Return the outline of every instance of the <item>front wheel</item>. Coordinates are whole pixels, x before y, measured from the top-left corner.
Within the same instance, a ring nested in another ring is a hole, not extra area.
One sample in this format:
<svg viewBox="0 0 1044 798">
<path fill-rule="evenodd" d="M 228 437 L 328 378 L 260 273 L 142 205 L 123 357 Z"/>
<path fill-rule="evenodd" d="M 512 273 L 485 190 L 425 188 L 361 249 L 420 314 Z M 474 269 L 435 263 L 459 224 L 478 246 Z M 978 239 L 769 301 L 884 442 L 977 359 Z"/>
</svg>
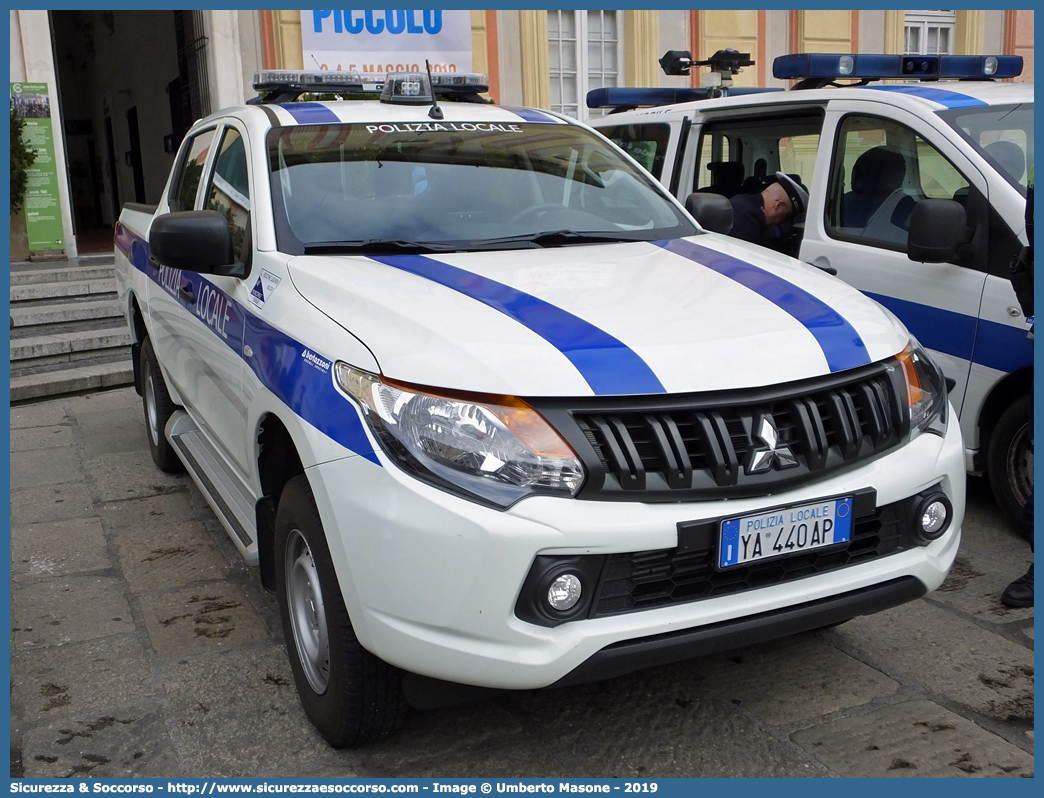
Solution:
<svg viewBox="0 0 1044 798">
<path fill-rule="evenodd" d="M 179 473 L 185 470 L 176 451 L 165 437 L 165 429 L 167 422 L 177 407 L 171 399 L 150 339 L 145 337 L 140 350 L 140 372 L 142 380 L 142 400 L 150 452 L 155 464 L 165 473 Z"/>
<path fill-rule="evenodd" d="M 277 590 L 285 642 L 300 699 L 307 716 L 326 741 L 335 748 L 352 747 L 371 742 L 401 726 L 407 706 L 401 690 L 402 672 L 369 653 L 359 643 L 346 610 L 319 515 L 307 477 L 301 474 L 288 482 L 282 493 L 277 513 L 275 539 Z"/>
<path fill-rule="evenodd" d="M 1033 432 L 1030 420 L 1032 397 L 1028 394 L 1021 397 L 1008 407 L 998 420 L 990 438 L 987 465 L 988 475 L 993 493 L 1002 511 L 1013 526 L 1024 536 L 1028 537 L 1033 534 L 1022 521 L 1022 510 L 1033 489 Z"/>
</svg>

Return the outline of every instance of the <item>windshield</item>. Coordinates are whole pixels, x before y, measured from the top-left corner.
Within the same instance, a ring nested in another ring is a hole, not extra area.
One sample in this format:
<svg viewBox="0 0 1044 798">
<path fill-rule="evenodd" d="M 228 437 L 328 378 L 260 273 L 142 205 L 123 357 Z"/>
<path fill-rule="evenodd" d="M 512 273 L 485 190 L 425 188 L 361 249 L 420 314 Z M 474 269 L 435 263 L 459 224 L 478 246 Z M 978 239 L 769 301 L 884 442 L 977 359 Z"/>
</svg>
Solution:
<svg viewBox="0 0 1044 798">
<path fill-rule="evenodd" d="M 697 230 L 644 173 L 620 158 L 602 138 L 576 125 L 559 124 L 431 123 L 308 125 L 274 129 L 268 138 L 279 248 L 294 255 L 325 248 L 379 252 L 467 250 L 555 246 L 619 240 L 654 240 L 695 234 Z"/>
<path fill-rule="evenodd" d="M 1025 194 L 1029 177 L 1029 170 L 1033 164 L 1033 144 L 1034 138 L 1033 103 L 1025 103 L 1017 105 L 962 109 L 944 112 L 939 114 L 981 153 L 1003 177 Z"/>
</svg>

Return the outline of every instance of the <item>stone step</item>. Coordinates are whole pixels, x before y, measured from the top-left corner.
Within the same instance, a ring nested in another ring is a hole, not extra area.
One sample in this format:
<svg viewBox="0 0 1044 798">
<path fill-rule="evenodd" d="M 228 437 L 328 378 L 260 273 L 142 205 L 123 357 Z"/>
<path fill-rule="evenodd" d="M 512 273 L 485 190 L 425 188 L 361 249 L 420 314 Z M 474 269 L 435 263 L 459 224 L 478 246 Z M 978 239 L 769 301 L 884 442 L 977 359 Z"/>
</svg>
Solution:
<svg viewBox="0 0 1044 798">
<path fill-rule="evenodd" d="M 96 357 L 99 352 L 118 349 L 122 352 L 129 352 L 130 337 L 127 329 L 124 325 L 91 330 L 71 331 L 61 331 L 46 335 L 33 336 L 14 339 L 10 344 L 10 357 L 12 374 L 16 373 L 17 368 L 24 365 L 41 365 L 76 361 Z"/>
<path fill-rule="evenodd" d="M 36 283 L 24 285 L 15 285 L 12 280 L 11 295 L 11 303 L 36 300 L 105 294 L 115 294 L 117 289 L 115 278 L 105 278 L 71 280 L 58 282 Z"/>
<path fill-rule="evenodd" d="M 116 300 L 112 298 L 103 300 L 99 299 L 49 304 L 39 304 L 22 307 L 11 307 L 10 314 L 14 328 L 105 318 L 121 318 L 122 314 Z"/>
<path fill-rule="evenodd" d="M 106 331 L 116 328 L 126 328 L 126 323 L 124 319 L 101 318 L 81 320 L 74 322 L 63 322 L 10 329 L 9 334 L 12 341 L 22 339 L 64 334 L 91 330 L 97 331 L 102 330 Z"/>
<path fill-rule="evenodd" d="M 67 394 L 79 393 L 133 384 L 133 371 L 129 357 L 120 357 L 109 361 L 95 362 L 71 368 L 67 366 L 48 371 L 40 371 L 11 377 L 10 401 L 13 403 Z"/>
<path fill-rule="evenodd" d="M 20 269 L 12 268 L 10 278 L 11 287 L 24 286 L 45 283 L 70 282 L 74 283 L 110 279 L 114 277 L 115 269 L 113 264 L 107 265 L 81 266 L 69 266 L 57 268 L 42 268 Z"/>
</svg>

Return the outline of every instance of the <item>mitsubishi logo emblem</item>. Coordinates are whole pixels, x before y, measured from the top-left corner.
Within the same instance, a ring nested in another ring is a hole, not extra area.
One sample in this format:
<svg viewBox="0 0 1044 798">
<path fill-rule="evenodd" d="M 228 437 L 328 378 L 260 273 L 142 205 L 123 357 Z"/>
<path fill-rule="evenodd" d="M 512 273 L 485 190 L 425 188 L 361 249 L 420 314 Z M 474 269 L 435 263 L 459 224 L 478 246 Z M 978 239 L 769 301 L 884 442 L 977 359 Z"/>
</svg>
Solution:
<svg viewBox="0 0 1044 798">
<path fill-rule="evenodd" d="M 752 450 L 747 464 L 746 471 L 749 475 L 763 473 L 770 471 L 775 463 L 779 470 L 797 466 L 799 462 L 790 447 L 786 445 L 780 445 L 778 432 L 771 415 L 762 415 L 755 424 L 754 437 L 762 442 L 764 446 Z"/>
</svg>

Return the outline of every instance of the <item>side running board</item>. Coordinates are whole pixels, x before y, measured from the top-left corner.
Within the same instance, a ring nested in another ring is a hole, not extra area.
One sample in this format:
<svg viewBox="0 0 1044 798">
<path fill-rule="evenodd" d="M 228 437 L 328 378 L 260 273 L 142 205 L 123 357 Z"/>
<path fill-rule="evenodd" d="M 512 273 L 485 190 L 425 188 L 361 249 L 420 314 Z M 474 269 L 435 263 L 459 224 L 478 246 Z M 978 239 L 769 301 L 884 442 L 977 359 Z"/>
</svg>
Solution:
<svg viewBox="0 0 1044 798">
<path fill-rule="evenodd" d="M 258 551 L 256 539 L 256 520 L 254 502 L 239 480 L 230 473 L 226 464 L 187 413 L 182 410 L 176 410 L 169 419 L 165 429 L 165 435 L 177 452 L 182 462 L 244 558 L 248 565 L 258 565 Z"/>
</svg>

